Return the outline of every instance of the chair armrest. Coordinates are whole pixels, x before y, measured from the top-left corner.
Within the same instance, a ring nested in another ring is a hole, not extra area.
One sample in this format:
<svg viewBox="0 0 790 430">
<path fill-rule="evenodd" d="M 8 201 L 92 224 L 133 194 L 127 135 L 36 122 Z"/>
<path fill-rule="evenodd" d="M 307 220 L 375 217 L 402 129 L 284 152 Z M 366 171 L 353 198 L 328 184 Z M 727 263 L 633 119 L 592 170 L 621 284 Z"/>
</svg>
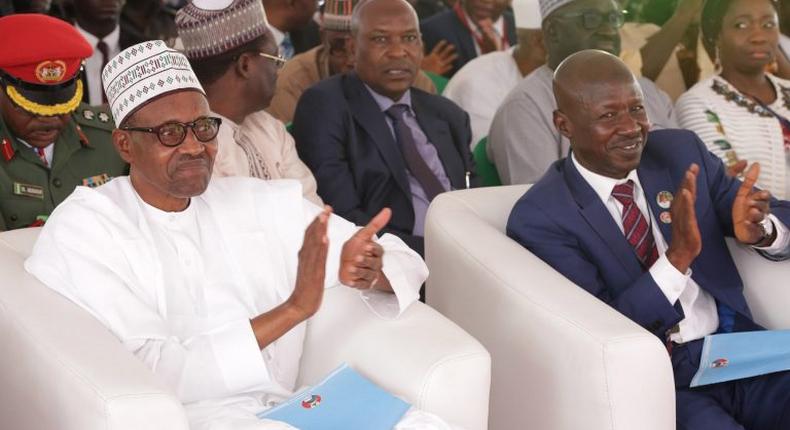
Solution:
<svg viewBox="0 0 790 430">
<path fill-rule="evenodd" d="M 165 388 L 143 364 L 127 351 L 107 329 L 86 312 L 40 283 L 23 270 L 24 257 L 19 248 L 4 240 L 4 232 L 0 237 L 0 340 L 4 353 L 0 355 L 0 415 L 3 428 L 15 429 L 104 430 L 138 429 L 187 430 L 188 426 L 184 410 L 178 399 Z"/>
<path fill-rule="evenodd" d="M 727 244 L 744 284 L 744 294 L 751 309 L 756 322 L 770 329 L 790 329 L 790 314 L 786 311 L 790 303 L 790 285 L 786 280 L 790 279 L 790 262 L 785 261 L 781 262 L 772 261 L 762 257 L 750 246 L 740 245 L 734 238 L 727 238 Z"/>
<path fill-rule="evenodd" d="M 426 290 L 428 303 L 477 338 L 491 353 L 493 363 L 490 429 L 532 428 L 544 430 L 593 430 L 670 429 L 675 427 L 675 408 L 673 374 L 666 350 L 657 338 L 568 280 L 503 233 L 499 228 L 485 221 L 464 200 L 464 194 L 444 193 L 433 201 L 428 214 L 426 229 L 426 258 L 431 271 Z M 511 200 L 495 204 L 512 205 Z"/>
<path fill-rule="evenodd" d="M 385 320 L 375 315 L 361 299 L 357 291 L 342 286 L 326 290 L 321 310 L 309 321 L 304 351 L 300 365 L 298 386 L 316 383 L 342 362 L 346 362 L 379 385 L 418 408 L 435 414 L 449 422 L 469 430 L 485 429 L 488 418 L 490 375 L 490 356 L 482 345 L 457 326 L 423 303 L 414 303 L 397 320 Z"/>
</svg>

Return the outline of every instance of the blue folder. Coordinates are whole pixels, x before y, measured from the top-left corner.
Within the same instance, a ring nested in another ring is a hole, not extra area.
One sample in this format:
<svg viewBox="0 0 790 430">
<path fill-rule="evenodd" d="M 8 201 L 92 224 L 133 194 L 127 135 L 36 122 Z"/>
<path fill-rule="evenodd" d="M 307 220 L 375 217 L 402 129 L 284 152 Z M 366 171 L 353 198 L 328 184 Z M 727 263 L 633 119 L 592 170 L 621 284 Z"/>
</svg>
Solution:
<svg viewBox="0 0 790 430">
<path fill-rule="evenodd" d="M 746 378 L 781 371 L 790 370 L 790 330 L 765 331 L 743 332 L 711 335 L 705 337 L 699 368 L 689 386 L 693 387 Z"/>
<path fill-rule="evenodd" d="M 332 429 L 355 430 L 390 430 L 397 424 L 410 407 L 409 404 L 385 391 L 352 369 L 347 364 L 343 364 L 318 384 L 302 391 L 279 405 L 258 414 L 258 417 L 273 420 L 285 422 L 301 430 L 328 430 Z"/>
</svg>

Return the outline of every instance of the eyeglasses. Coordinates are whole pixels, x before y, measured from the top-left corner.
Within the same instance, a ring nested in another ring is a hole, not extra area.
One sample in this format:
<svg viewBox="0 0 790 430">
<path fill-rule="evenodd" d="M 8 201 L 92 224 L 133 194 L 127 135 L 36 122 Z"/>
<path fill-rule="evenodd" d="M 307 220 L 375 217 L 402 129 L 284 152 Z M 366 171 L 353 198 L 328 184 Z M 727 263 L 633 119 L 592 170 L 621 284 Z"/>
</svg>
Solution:
<svg viewBox="0 0 790 430">
<path fill-rule="evenodd" d="M 594 10 L 588 10 L 580 12 L 564 14 L 556 17 L 562 19 L 582 18 L 583 27 L 588 30 L 596 30 L 606 21 L 614 28 L 620 28 L 624 25 L 625 17 L 624 12 L 616 10 L 604 13 Z"/>
<path fill-rule="evenodd" d="M 259 56 L 265 58 L 274 62 L 277 69 L 279 69 L 283 67 L 287 61 L 285 58 L 279 55 L 275 56 L 276 55 L 272 55 L 262 52 L 257 52 Z"/>
<path fill-rule="evenodd" d="M 121 130 L 143 132 L 156 134 L 161 144 L 167 147 L 175 147 L 181 144 L 185 140 L 188 128 L 191 128 L 197 140 L 204 143 L 209 142 L 217 136 L 222 121 L 220 118 L 212 117 L 201 117 L 189 123 L 170 122 L 154 127 L 120 127 Z"/>
</svg>

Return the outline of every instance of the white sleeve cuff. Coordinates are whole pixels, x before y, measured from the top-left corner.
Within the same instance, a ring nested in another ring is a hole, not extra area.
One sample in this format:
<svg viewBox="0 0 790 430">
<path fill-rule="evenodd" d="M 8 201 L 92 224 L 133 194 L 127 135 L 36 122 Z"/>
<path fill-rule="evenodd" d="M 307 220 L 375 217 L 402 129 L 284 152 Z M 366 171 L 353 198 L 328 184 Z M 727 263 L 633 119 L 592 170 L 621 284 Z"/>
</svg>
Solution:
<svg viewBox="0 0 790 430">
<path fill-rule="evenodd" d="M 376 290 L 361 291 L 361 297 L 374 313 L 383 318 L 390 319 L 397 318 L 409 306 L 419 298 L 419 289 L 428 277 L 427 267 L 418 254 L 409 248 L 396 236 L 389 234 L 385 234 L 377 241 L 384 248 L 383 265 L 382 271 L 389 281 L 394 294 L 387 293 Z"/>
<path fill-rule="evenodd" d="M 653 279 L 670 303 L 674 305 L 684 290 L 692 273 L 691 268 L 685 274 L 678 271 L 669 261 L 665 252 L 653 265 L 649 271 Z"/>
<path fill-rule="evenodd" d="M 250 321 L 246 319 L 232 321 L 206 335 L 215 355 L 217 364 L 223 376 L 229 392 L 242 392 L 250 388 L 271 382 L 271 378 L 254 334 Z"/>
<path fill-rule="evenodd" d="M 768 214 L 767 217 L 773 223 L 776 234 L 776 237 L 772 244 L 766 247 L 753 247 L 773 256 L 786 250 L 790 244 L 790 235 L 787 228 L 777 217 L 772 214 Z"/>
</svg>

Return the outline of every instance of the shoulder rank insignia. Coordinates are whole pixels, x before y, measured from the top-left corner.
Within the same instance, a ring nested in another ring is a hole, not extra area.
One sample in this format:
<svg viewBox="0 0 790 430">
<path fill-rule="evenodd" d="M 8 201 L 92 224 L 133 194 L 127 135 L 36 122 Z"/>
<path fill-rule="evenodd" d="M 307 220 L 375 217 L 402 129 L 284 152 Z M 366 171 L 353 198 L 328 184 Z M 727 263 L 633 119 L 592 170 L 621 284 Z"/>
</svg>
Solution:
<svg viewBox="0 0 790 430">
<path fill-rule="evenodd" d="M 103 122 L 104 123 L 108 123 L 110 120 L 110 116 L 105 112 L 99 112 L 98 117 L 99 121 Z"/>
<path fill-rule="evenodd" d="M 81 127 L 77 124 L 76 126 L 76 130 L 80 140 L 81 144 L 86 147 L 90 146 L 89 140 L 83 131 Z"/>
<path fill-rule="evenodd" d="M 3 138 L 0 144 L 0 150 L 5 161 L 7 162 L 11 160 L 14 156 L 15 152 L 13 148 L 9 139 Z"/>
<path fill-rule="evenodd" d="M 108 182 L 112 179 L 108 174 L 104 173 L 102 174 L 82 179 L 82 185 L 91 188 L 95 188 L 100 186 Z"/>
<path fill-rule="evenodd" d="M 82 112 L 83 117 L 87 120 L 92 120 L 95 118 L 95 114 L 92 110 L 88 109 L 84 109 Z"/>
</svg>

